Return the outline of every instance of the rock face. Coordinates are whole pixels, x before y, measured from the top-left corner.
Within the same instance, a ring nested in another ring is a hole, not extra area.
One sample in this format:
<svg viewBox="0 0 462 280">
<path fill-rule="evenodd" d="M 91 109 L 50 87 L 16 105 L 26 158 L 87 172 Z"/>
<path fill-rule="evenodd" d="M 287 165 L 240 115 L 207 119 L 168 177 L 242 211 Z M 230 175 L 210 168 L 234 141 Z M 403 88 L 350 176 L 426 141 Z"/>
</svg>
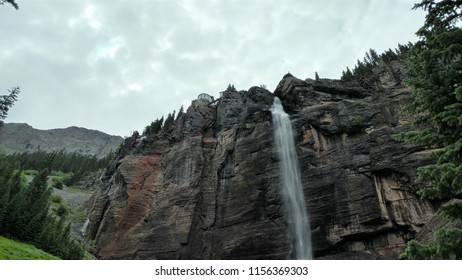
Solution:
<svg viewBox="0 0 462 280">
<path fill-rule="evenodd" d="M 433 205 L 416 197 L 414 181 L 416 167 L 428 161 L 428 153 L 421 148 L 407 145 L 394 139 L 393 135 L 407 128 L 405 116 L 400 110 L 409 98 L 409 91 L 401 86 L 387 85 L 378 90 L 350 86 L 335 80 L 300 80 L 289 74 L 284 77 L 273 94 L 259 87 L 239 92 L 225 92 L 221 99 L 213 103 L 202 99 L 195 100 L 167 135 L 127 138 L 118 152 L 118 158 L 109 166 L 88 206 L 90 221 L 86 233 L 96 240 L 98 257 L 104 259 L 285 259 L 293 257 L 285 209 L 279 188 L 279 161 L 275 149 L 270 107 L 276 94 L 281 99 L 285 108 L 291 115 L 297 146 L 305 198 L 311 220 L 312 240 L 316 259 L 393 259 L 398 257 L 406 241 L 414 237 L 434 214 Z"/>
<path fill-rule="evenodd" d="M 104 157 L 112 151 L 116 150 L 122 142 L 124 138 L 117 136 L 112 136 L 99 131 L 76 127 L 71 127 L 63 129 L 39 130 L 32 127 L 26 124 L 10 123 L 5 123 L 0 129 L 0 152 L 8 154 L 27 152 L 44 151 L 48 152 L 63 151 L 70 153 L 75 153 L 100 157 Z"/>
</svg>

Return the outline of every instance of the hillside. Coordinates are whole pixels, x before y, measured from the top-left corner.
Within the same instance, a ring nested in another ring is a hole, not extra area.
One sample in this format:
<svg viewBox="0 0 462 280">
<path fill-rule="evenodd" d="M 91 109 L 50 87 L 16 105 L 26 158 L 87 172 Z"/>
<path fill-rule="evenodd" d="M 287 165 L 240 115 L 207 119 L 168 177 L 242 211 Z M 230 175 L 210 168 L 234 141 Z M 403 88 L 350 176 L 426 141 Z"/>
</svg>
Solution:
<svg viewBox="0 0 462 280">
<path fill-rule="evenodd" d="M 74 152 L 85 155 L 94 155 L 101 158 L 105 156 L 111 152 L 116 150 L 123 141 L 123 138 L 119 136 L 112 136 L 96 130 L 92 130 L 78 127 L 71 127 L 62 129 L 40 130 L 34 128 L 27 124 L 11 123 L 5 123 L 0 129 L 0 152 L 7 154 L 26 152 L 43 151 L 51 152 L 56 151 L 64 151 L 70 153 Z"/>
<path fill-rule="evenodd" d="M 43 251 L 31 245 L 23 243 L 17 242 L 13 240 L 0 236 L 0 260 L 57 260 L 60 259 Z"/>
</svg>

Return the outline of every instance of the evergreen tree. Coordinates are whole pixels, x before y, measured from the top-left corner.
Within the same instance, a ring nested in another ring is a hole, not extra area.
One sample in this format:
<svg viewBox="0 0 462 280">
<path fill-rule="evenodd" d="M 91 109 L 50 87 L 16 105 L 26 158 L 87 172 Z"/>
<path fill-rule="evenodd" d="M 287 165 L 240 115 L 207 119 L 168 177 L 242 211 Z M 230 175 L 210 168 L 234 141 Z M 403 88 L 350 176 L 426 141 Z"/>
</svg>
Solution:
<svg viewBox="0 0 462 280">
<path fill-rule="evenodd" d="M 162 130 L 164 121 L 164 117 L 161 117 L 161 119 L 157 119 L 154 121 L 144 129 L 143 135 L 153 135 L 157 134 Z"/>
<path fill-rule="evenodd" d="M 160 132 L 162 129 L 164 125 L 164 119 L 163 115 L 160 119 L 156 120 L 152 128 L 152 133 L 156 134 Z"/>
<path fill-rule="evenodd" d="M 229 84 L 226 90 L 226 91 L 231 92 L 237 92 L 237 91 L 234 85 L 233 84 Z"/>
<path fill-rule="evenodd" d="M 175 116 L 175 111 L 172 112 L 174 113 L 169 113 L 164 123 L 163 130 L 164 133 L 168 133 L 170 129 L 174 124 Z"/>
<path fill-rule="evenodd" d="M 19 218 L 24 226 L 21 236 L 21 240 L 28 241 L 34 240 L 34 236 L 42 230 L 45 225 L 45 219 L 47 218 L 49 206 L 49 202 L 51 195 L 51 190 L 47 186 L 47 181 L 49 172 L 46 168 L 40 172 L 26 188 L 23 203 L 28 207 L 24 209 L 21 217 Z"/>
<path fill-rule="evenodd" d="M 17 99 L 17 97 L 20 92 L 20 91 L 19 87 L 15 87 L 11 90 L 8 91 L 11 92 L 7 95 L 4 95 L 0 96 L 0 127 L 3 123 L 3 121 L 7 116 L 8 112 L 10 108 L 14 103 Z"/>
<path fill-rule="evenodd" d="M 376 51 L 374 49 L 370 49 L 369 51 L 370 57 L 370 61 L 375 65 L 379 62 L 380 58 Z"/>
<path fill-rule="evenodd" d="M 0 0 L 0 4 L 2 5 L 6 2 L 9 3 L 17 10 L 19 9 L 19 5 L 14 1 L 16 0 Z"/>
<path fill-rule="evenodd" d="M 66 185 L 72 185 L 76 183 L 84 176 L 90 172 L 98 171 L 100 169 L 105 168 L 113 157 L 115 153 L 109 153 L 105 158 L 98 158 L 94 156 L 82 155 L 75 153 L 67 153 L 63 151 L 48 153 L 44 151 L 38 151 L 31 153 L 24 153 L 9 155 L 5 157 L 5 161 L 13 162 L 19 164 L 20 169 L 42 170 L 46 168 L 56 171 L 61 171 L 65 173 L 73 173 L 68 177 L 62 183 Z"/>
<path fill-rule="evenodd" d="M 22 236 L 22 232 L 26 222 L 23 216 L 24 211 L 28 206 L 24 199 L 24 186 L 21 180 L 21 172 L 15 171 L 12 165 L 2 162 L 4 170 L 1 175 L 4 179 L 2 187 L 5 191 L 2 195 L 2 204 L 5 203 L 3 207 L 4 214 L 0 226 L 0 233 L 9 236 Z"/>
<path fill-rule="evenodd" d="M 47 186 L 48 171 L 44 170 L 37 175 L 31 183 L 27 186 L 21 181 L 22 171 L 17 171 L 2 159 L 0 162 L 0 234 L 17 240 L 30 243 L 46 251 L 63 259 L 81 259 L 84 252 L 80 245 L 70 238 L 70 225 L 66 223 L 64 219 L 57 220 L 50 212 L 51 191 Z"/>
<path fill-rule="evenodd" d="M 426 145 L 427 147 L 439 149 L 436 155 L 436 163 L 419 168 L 418 173 L 418 181 L 425 186 L 418 192 L 425 199 L 436 199 L 444 202 L 455 198 L 462 199 L 462 30 L 460 26 L 462 19 L 461 9 L 462 5 L 462 0 L 423 0 L 420 4 L 416 4 L 414 8 L 422 8 L 427 11 L 426 21 L 423 27 L 416 33 L 421 39 L 411 48 L 411 71 L 408 83 L 413 89 L 413 101 L 409 107 L 410 111 L 416 115 L 415 125 L 420 129 L 407 135 L 407 139 L 413 143 Z M 418 258 L 427 259 L 462 259 L 462 229 L 443 229 L 438 232 L 434 245 L 421 244 L 414 241 L 409 243 L 402 257 L 412 259 Z M 437 213 L 454 220 L 462 218 L 462 204 L 459 199 L 440 208 Z"/>
<path fill-rule="evenodd" d="M 342 82 L 343 81 L 349 82 L 355 79 L 354 78 L 352 71 L 349 68 L 348 66 L 345 72 L 344 70 L 341 77 Z"/>
<path fill-rule="evenodd" d="M 184 113 L 184 109 L 183 105 L 182 105 L 179 110 L 174 122 L 177 123 L 179 119 Z"/>
<path fill-rule="evenodd" d="M 18 175 L 14 176 L 14 171 L 12 166 L 0 163 L 0 234 L 3 234 L 8 226 L 8 206 L 12 196 L 21 188 L 17 185 L 20 184 L 20 179 L 14 177 L 18 177 Z"/>
</svg>

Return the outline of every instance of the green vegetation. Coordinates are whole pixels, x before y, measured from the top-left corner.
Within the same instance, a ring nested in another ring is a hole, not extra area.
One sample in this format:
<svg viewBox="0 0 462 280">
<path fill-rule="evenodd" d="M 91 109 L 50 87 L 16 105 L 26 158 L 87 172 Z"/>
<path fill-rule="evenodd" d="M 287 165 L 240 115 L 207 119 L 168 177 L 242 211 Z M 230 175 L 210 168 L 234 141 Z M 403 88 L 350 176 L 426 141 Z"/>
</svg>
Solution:
<svg viewBox="0 0 462 280">
<path fill-rule="evenodd" d="M 416 130 L 406 135 L 406 140 L 412 143 L 440 149 L 435 155 L 437 159 L 435 163 L 419 168 L 418 173 L 418 182 L 423 186 L 418 192 L 422 198 L 433 199 L 442 202 L 452 201 L 439 208 L 438 213 L 452 220 L 462 220 L 462 143 L 462 31 L 461 27 L 462 15 L 461 10 L 462 4 L 460 0 L 446 0 L 442 1 L 424 0 L 413 8 L 422 8 L 427 11 L 426 21 L 423 27 L 416 33 L 421 39 L 411 48 L 410 71 L 410 76 L 407 82 L 413 89 L 413 100 L 408 110 L 416 115 L 416 119 L 414 123 Z M 440 229 L 436 234 L 434 244 L 422 244 L 415 241 L 409 242 L 402 257 L 408 259 L 462 259 L 462 230 L 458 228 Z"/>
<path fill-rule="evenodd" d="M 17 97 L 20 92 L 20 91 L 19 87 L 15 87 L 8 91 L 11 92 L 7 95 L 1 95 L 0 98 L 0 127 L 3 123 L 3 120 L 7 117 L 9 109 L 13 106 L 14 103 L 17 99 Z"/>
<path fill-rule="evenodd" d="M 59 258 L 49 254 L 31 245 L 22 243 L 0 236 L 0 260 L 59 260 Z"/>
<path fill-rule="evenodd" d="M 25 170 L 23 171 L 24 175 L 35 176 L 36 176 L 40 173 L 36 170 Z"/>
<path fill-rule="evenodd" d="M 233 92 L 237 92 L 236 88 L 235 88 L 234 84 L 229 84 L 226 90 L 224 91 Z"/>
<path fill-rule="evenodd" d="M 157 134 L 162 130 L 164 119 L 164 117 L 159 118 L 161 119 L 157 119 L 151 123 L 151 124 L 146 127 L 143 133 L 144 135 L 148 135 Z"/>
<path fill-rule="evenodd" d="M 52 214 L 53 212 L 56 216 L 57 217 L 62 218 L 66 218 L 70 213 L 71 215 L 72 211 L 68 204 L 64 201 L 63 200 L 61 196 L 57 195 L 52 195 L 51 198 L 51 206 Z"/>
<path fill-rule="evenodd" d="M 71 218 L 73 222 L 82 223 L 87 219 L 87 214 L 85 210 L 81 208 L 74 209 L 76 210 L 72 212 L 72 214 Z"/>
<path fill-rule="evenodd" d="M 175 121 L 174 119 L 174 123 L 177 123 L 179 119 L 184 113 L 184 109 L 183 105 L 182 105 L 179 110 L 177 115 L 176 116 Z"/>
<path fill-rule="evenodd" d="M 321 80 L 320 79 L 318 72 L 315 72 L 315 80 L 317 81 Z"/>
<path fill-rule="evenodd" d="M 21 180 L 22 172 L 5 162 L 0 162 L 0 235 L 31 244 L 51 254 L 58 256 L 63 259 L 82 259 L 84 252 L 80 245 L 70 238 L 70 226 L 65 219 L 67 208 L 62 202 L 57 206 L 57 210 L 53 211 L 50 205 L 57 197 L 52 197 L 50 189 L 47 182 L 49 173 L 47 169 L 45 169 L 35 176 L 31 183 L 26 184 Z"/>
<path fill-rule="evenodd" d="M 74 173 L 65 173 L 61 171 L 52 171 L 50 175 L 51 181 L 52 183 L 52 187 L 59 189 L 63 189 L 66 186 L 70 186 L 76 183 L 80 178 L 80 177 L 84 175 L 84 174 L 79 175 L 81 176 L 74 176 Z"/>
<path fill-rule="evenodd" d="M 174 113 L 169 113 L 167 116 L 167 117 L 164 122 L 163 128 L 163 132 L 166 133 L 168 133 L 170 129 L 174 124 L 175 116 L 175 111 L 172 112 Z"/>
<path fill-rule="evenodd" d="M 177 115 L 175 111 L 172 111 L 174 112 L 168 114 L 166 118 L 165 119 L 163 115 L 160 119 L 157 119 L 154 121 L 144 129 L 143 134 L 144 136 L 156 135 L 161 134 L 159 133 L 165 134 L 169 133 L 174 126 L 178 121 L 180 117 L 184 114 L 184 110 L 182 105 L 179 111 Z"/>
<path fill-rule="evenodd" d="M 69 205 L 64 201 L 62 199 L 59 195 L 53 195 L 51 199 L 52 203 L 50 208 L 57 218 L 65 219 L 66 218 L 73 213 Z"/>
<path fill-rule="evenodd" d="M 107 166 L 114 156 L 114 152 L 103 158 L 100 159 L 94 156 L 83 155 L 75 153 L 57 152 L 49 153 L 42 151 L 37 151 L 32 153 L 22 153 L 4 156 L 4 161 L 18 164 L 20 169 L 38 170 L 42 170 L 46 168 L 52 170 L 53 182 L 57 184 L 56 187 L 59 188 L 60 184 L 68 186 L 72 185 L 79 181 L 84 176 L 90 172 L 97 171 Z M 28 175 L 37 175 L 30 172 L 33 171 L 28 171 Z"/>
<path fill-rule="evenodd" d="M 390 49 L 386 51 L 379 55 L 375 50 L 371 49 L 366 53 L 362 61 L 358 59 L 356 64 L 352 71 L 348 68 L 342 72 L 341 80 L 348 82 L 357 82 L 361 84 L 373 83 L 377 79 L 374 76 L 374 70 L 381 64 L 391 69 L 390 65 L 392 61 L 407 59 L 409 56 L 409 51 L 412 46 L 412 43 L 408 43 L 407 45 L 398 44 L 398 48 L 394 50 Z M 394 77 L 397 78 L 399 81 L 399 77 Z"/>
</svg>

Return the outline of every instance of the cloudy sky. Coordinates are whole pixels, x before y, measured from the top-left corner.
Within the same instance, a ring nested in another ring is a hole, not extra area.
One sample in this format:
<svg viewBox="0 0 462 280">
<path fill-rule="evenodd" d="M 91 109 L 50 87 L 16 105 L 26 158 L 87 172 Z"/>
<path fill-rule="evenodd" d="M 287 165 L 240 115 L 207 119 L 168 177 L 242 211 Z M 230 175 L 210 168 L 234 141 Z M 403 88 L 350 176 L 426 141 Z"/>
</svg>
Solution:
<svg viewBox="0 0 462 280">
<path fill-rule="evenodd" d="M 128 136 L 134 130 L 141 130 L 153 120 L 189 104 L 201 91 L 216 96 L 231 83 L 239 90 L 265 84 L 271 92 L 285 73 L 290 72 L 300 78 L 314 77 L 315 70 L 322 77 L 339 78 L 346 66 L 352 66 L 370 47 L 380 52 L 398 44 L 416 40 L 414 33 L 423 24 L 424 12 L 411 10 L 416 0 L 177 0 L 18 0 L 19 12 L 9 5 L 0 6 L 0 94 L 6 94 L 8 89 L 17 85 L 21 87 L 20 99 L 11 110 L 6 121 L 27 123 L 39 129 L 79 126 L 103 131 L 110 134 Z"/>
</svg>

